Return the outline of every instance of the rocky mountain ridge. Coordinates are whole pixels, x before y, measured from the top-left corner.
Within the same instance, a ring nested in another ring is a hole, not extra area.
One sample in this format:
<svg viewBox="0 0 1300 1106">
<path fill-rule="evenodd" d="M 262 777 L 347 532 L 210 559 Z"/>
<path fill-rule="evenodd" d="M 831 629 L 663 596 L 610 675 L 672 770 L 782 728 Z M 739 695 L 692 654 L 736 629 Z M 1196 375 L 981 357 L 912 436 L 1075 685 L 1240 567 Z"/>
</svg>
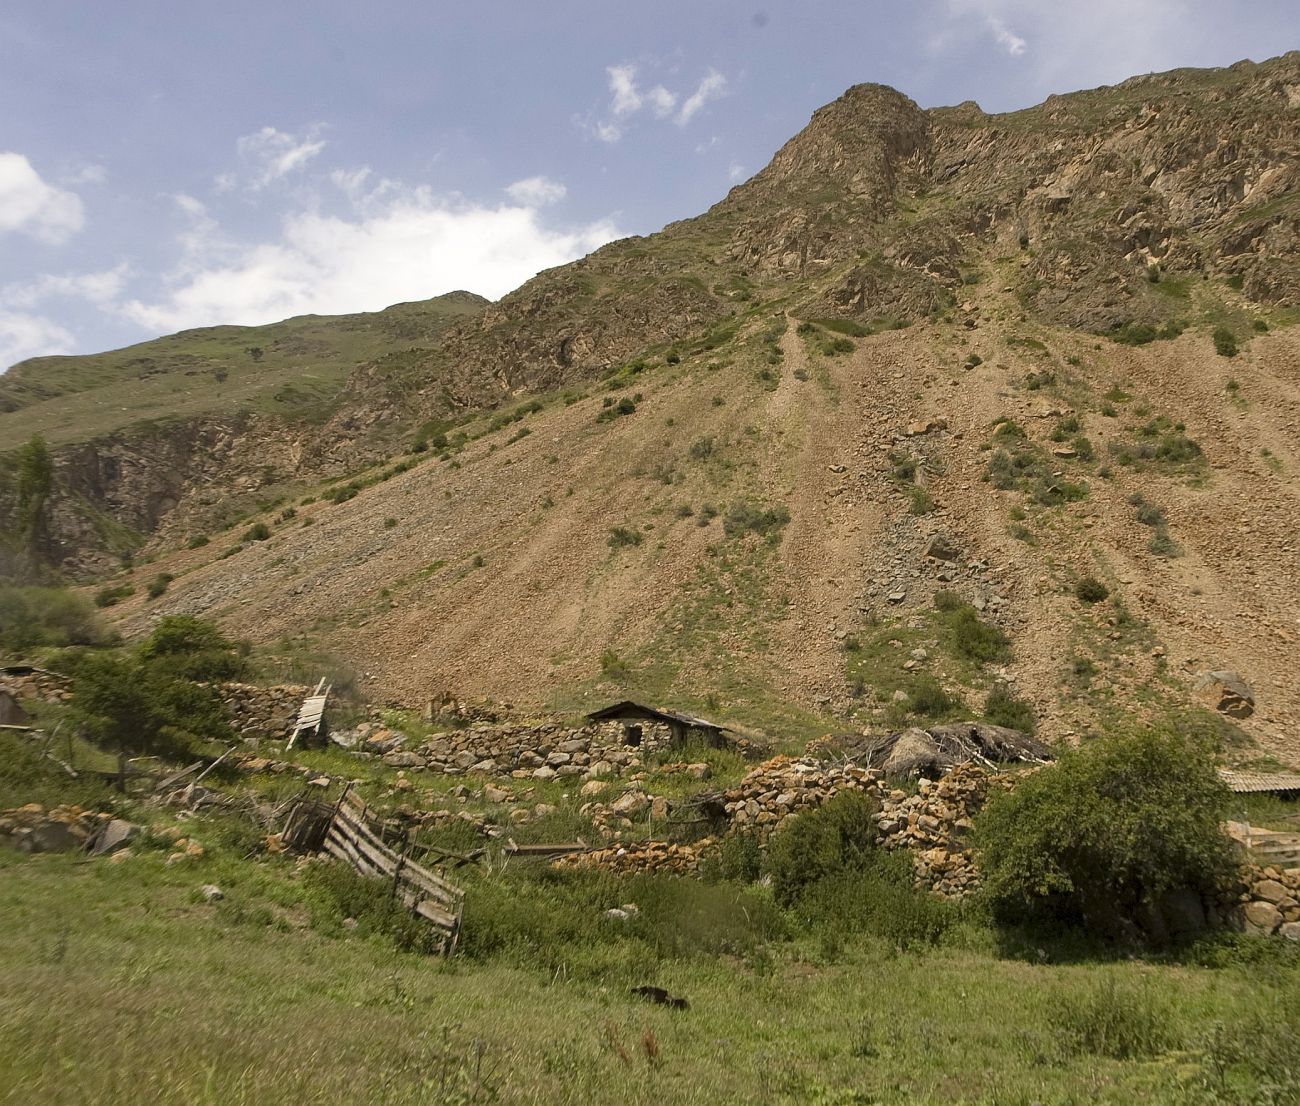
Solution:
<svg viewBox="0 0 1300 1106">
<path fill-rule="evenodd" d="M 1079 736 L 1120 713 L 1205 727 L 1243 751 L 1294 760 L 1300 705 L 1289 670 L 1300 627 L 1287 605 L 1299 582 L 1296 431 L 1300 431 L 1300 203 L 1300 53 L 1263 63 L 1149 76 L 993 117 L 972 104 L 927 111 L 881 85 L 854 86 L 709 212 L 544 273 L 493 305 L 472 304 L 429 340 L 364 357 L 311 420 L 264 411 L 191 425 L 184 449 L 149 439 L 61 447 L 53 520 L 74 501 L 139 530 L 155 560 L 107 580 L 111 616 L 133 633 L 164 613 L 199 612 L 264 643 L 299 643 L 349 662 L 370 694 L 415 708 L 442 692 L 573 706 L 618 690 L 728 711 L 761 725 L 816 729 L 978 704 L 1001 688 L 1029 706 L 1050 739 Z M 1254 715 L 1230 723 L 1198 708 L 1190 691 L 1201 671 L 1237 671 L 1257 696 Z M 69 538 L 65 564 L 105 565 L 91 528 Z M 118 449 L 118 477 L 76 467 Z M 236 489 L 243 517 L 218 514 Z"/>
</svg>

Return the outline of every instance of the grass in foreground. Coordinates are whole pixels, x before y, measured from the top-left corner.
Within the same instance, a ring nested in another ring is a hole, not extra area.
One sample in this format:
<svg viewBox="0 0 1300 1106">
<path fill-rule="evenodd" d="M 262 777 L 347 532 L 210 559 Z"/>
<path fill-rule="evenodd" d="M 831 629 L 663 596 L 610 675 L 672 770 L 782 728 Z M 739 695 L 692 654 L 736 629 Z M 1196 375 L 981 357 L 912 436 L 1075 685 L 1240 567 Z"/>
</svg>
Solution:
<svg viewBox="0 0 1300 1106">
<path fill-rule="evenodd" d="M 469 880 L 464 956 L 447 963 L 396 950 L 386 935 L 348 926 L 318 882 L 285 857 L 244 861 L 244 843 L 215 824 L 195 828 L 209 852 L 193 865 L 166 866 L 165 852 L 147 847 L 122 863 L 0 853 L 0 923 L 6 935 L 0 991 L 0 1101 L 58 1103 L 603 1103 L 1276 1103 L 1297 1101 L 1296 963 L 1257 943 L 1210 945 L 1195 963 L 1090 960 L 1050 946 L 1001 957 L 991 932 L 972 919 L 951 928 L 940 945 L 910 952 L 873 937 L 820 938 L 777 907 L 763 889 L 677 880 L 505 872 Z M 649 1006 L 628 993 L 636 983 L 654 983 L 691 1000 L 688 1012 Z M 643 917 L 632 926 L 603 918 L 602 909 L 639 898 Z M 226 898 L 209 905 L 198 890 L 206 882 L 220 885 Z M 723 910 L 716 926 L 694 927 L 712 909 Z"/>
</svg>

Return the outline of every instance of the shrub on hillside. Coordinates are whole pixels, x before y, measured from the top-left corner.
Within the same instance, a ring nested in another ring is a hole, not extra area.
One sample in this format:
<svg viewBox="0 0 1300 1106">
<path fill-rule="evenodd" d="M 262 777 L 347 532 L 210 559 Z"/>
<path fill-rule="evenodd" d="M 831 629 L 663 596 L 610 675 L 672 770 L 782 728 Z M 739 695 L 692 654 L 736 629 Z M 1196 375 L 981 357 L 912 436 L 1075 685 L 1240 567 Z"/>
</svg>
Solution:
<svg viewBox="0 0 1300 1106">
<path fill-rule="evenodd" d="M 790 818 L 770 840 L 766 860 L 766 870 L 771 879 L 773 894 L 779 904 L 789 907 L 805 896 L 811 887 L 827 876 L 849 870 L 859 870 L 868 865 L 875 850 L 875 816 L 879 806 L 863 793 L 847 791 L 839 794 L 819 808 Z"/>
<path fill-rule="evenodd" d="M 1216 352 L 1221 356 L 1229 358 L 1235 357 L 1238 351 L 1238 345 L 1235 335 L 1228 327 L 1222 325 L 1215 328 L 1212 334 L 1212 338 Z"/>
<path fill-rule="evenodd" d="M 1009 918 L 1043 912 L 1076 921 L 1111 935 L 1141 919 L 1168 892 L 1188 888 L 1205 892 L 1217 886 L 1233 866 L 1232 847 L 1218 825 L 1227 811 L 1228 792 L 1216 774 L 1210 748 L 1176 734 L 1147 731 L 1132 735 L 1115 735 L 1063 753 L 1057 763 L 1024 778 L 1012 791 L 993 797 L 976 822 L 976 840 L 987 894 L 995 908 Z"/>
<path fill-rule="evenodd" d="M 1032 735 L 1036 730 L 1036 721 L 1032 706 L 1024 700 L 1018 698 L 1004 685 L 999 685 L 989 692 L 986 700 L 984 716 L 992 724 L 1007 727 Z"/>
<path fill-rule="evenodd" d="M 765 863 L 776 901 L 789 908 L 822 935 L 824 944 L 837 945 L 839 935 L 848 932 L 867 932 L 903 947 L 935 942 L 954 918 L 953 906 L 914 888 L 910 861 L 906 854 L 885 852 L 875 844 L 875 802 L 859 792 L 842 792 L 821 807 L 789 818 L 770 840 Z"/>
<path fill-rule="evenodd" d="M 216 625 L 193 616 L 177 615 L 162 618 L 137 650 L 141 659 L 176 676 L 198 681 L 217 681 L 241 679 L 247 675 L 247 663 L 238 646 L 227 638 Z"/>
<path fill-rule="evenodd" d="M 740 537 L 749 532 L 774 538 L 790 521 L 790 512 L 783 506 L 764 509 L 750 502 L 742 502 L 731 505 L 723 522 L 725 535 L 730 538 Z"/>
<path fill-rule="evenodd" d="M 84 597 L 62 588 L 0 586 L 0 648 L 15 653 L 21 653 L 33 648 L 107 644 L 112 636 L 101 624 L 93 607 Z"/>
<path fill-rule="evenodd" d="M 1076 583 L 1074 591 L 1077 599 L 1082 602 L 1091 605 L 1105 600 L 1109 595 L 1109 590 L 1105 584 L 1093 576 L 1084 576 Z"/>
</svg>

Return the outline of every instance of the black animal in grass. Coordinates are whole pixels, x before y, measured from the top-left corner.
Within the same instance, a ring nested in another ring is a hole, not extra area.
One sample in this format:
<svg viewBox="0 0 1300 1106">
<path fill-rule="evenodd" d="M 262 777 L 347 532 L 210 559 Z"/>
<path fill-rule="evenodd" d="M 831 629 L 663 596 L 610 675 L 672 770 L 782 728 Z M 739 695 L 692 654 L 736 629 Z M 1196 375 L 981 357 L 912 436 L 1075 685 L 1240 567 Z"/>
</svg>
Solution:
<svg viewBox="0 0 1300 1106">
<path fill-rule="evenodd" d="M 690 1004 L 686 998 L 672 995 L 666 990 L 657 986 L 643 985 L 632 989 L 632 993 L 656 1004 L 664 1005 L 677 1010 L 688 1010 Z"/>
</svg>

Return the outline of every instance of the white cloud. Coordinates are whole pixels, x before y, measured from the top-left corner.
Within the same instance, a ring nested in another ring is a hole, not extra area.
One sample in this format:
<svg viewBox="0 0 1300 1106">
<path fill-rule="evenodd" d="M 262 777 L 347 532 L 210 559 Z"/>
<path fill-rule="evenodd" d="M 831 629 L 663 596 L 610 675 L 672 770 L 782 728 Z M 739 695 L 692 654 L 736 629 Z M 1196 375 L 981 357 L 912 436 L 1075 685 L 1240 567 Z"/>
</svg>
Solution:
<svg viewBox="0 0 1300 1106">
<path fill-rule="evenodd" d="M 1026 40 L 1012 30 L 1000 19 L 995 16 L 987 16 L 987 23 L 997 42 L 1006 49 L 1011 56 L 1019 56 L 1024 54 L 1027 48 Z"/>
<path fill-rule="evenodd" d="M 695 91 L 683 104 L 675 119 L 678 125 L 686 125 L 709 101 L 717 98 L 723 94 L 727 83 L 724 75 L 711 68 Z"/>
<path fill-rule="evenodd" d="M 745 178 L 746 172 L 744 166 L 737 162 L 732 161 L 729 166 L 728 171 L 729 180 L 733 183 L 737 183 L 741 181 Z"/>
<path fill-rule="evenodd" d="M 680 95 L 659 84 L 644 90 L 637 83 L 638 70 L 634 64 L 609 65 L 606 70 L 610 99 L 605 117 L 597 119 L 591 115 L 578 117 L 575 121 L 603 142 L 614 143 L 622 138 L 632 117 L 647 109 L 656 119 L 674 118 L 679 125 L 685 126 L 710 101 L 723 94 L 727 82 L 725 76 L 711 68 L 692 94 L 683 103 Z"/>
<path fill-rule="evenodd" d="M 241 166 L 240 170 L 220 174 L 215 182 L 219 190 L 226 191 L 242 186 L 253 191 L 260 190 L 302 168 L 325 148 L 326 142 L 320 138 L 321 125 L 312 126 L 303 136 L 298 136 L 267 126 L 251 134 L 240 137 L 235 144 Z"/>
<path fill-rule="evenodd" d="M 646 95 L 646 99 L 656 117 L 664 118 L 672 114 L 677 102 L 678 97 L 661 85 L 655 85 Z"/>
<path fill-rule="evenodd" d="M 940 11 L 931 21 L 936 29 L 928 42 L 933 53 L 952 53 L 969 50 L 974 25 L 982 28 L 984 40 L 1027 65 L 1020 79 L 1033 81 L 1037 87 L 1025 93 L 1028 100 L 1040 89 L 1063 91 L 1185 64 L 1189 49 L 1212 33 L 1206 20 L 1197 16 L 1188 0 L 1090 0 L 1085 4 L 1047 4 L 1039 0 L 931 0 Z"/>
<path fill-rule="evenodd" d="M 541 224 L 536 207 L 518 203 L 494 207 L 437 197 L 425 188 L 412 189 L 383 180 L 370 193 L 358 195 L 349 218 L 304 211 L 286 217 L 277 240 L 239 247 L 215 234 L 189 247 L 190 254 L 169 291 L 156 298 L 130 300 L 120 310 L 132 321 L 155 332 L 222 323 L 258 324 L 306 313 L 332 314 L 379 309 L 393 303 L 425 298 L 460 287 L 496 298 L 538 272 L 581 256 L 621 234 L 609 220 L 571 229 L 555 229 Z"/>
<path fill-rule="evenodd" d="M 567 189 L 564 184 L 540 175 L 516 181 L 504 190 L 510 198 L 521 205 L 530 208 L 544 206 L 558 202 L 567 195 Z"/>
<path fill-rule="evenodd" d="M 30 308 L 48 298 L 66 298 L 81 299 L 97 305 L 109 305 L 121 295 L 128 273 L 128 263 L 123 262 L 114 268 L 97 272 L 61 275 L 44 275 L 31 282 L 12 284 L 0 290 L 5 306 L 11 308 Z"/>
<path fill-rule="evenodd" d="M 81 200 L 75 193 L 58 188 L 43 180 L 25 156 L 14 152 L 0 152 L 0 232 L 19 231 L 51 244 L 60 244 L 84 226 L 84 210 Z"/>
<path fill-rule="evenodd" d="M 87 184 L 102 184 L 108 179 L 107 169 L 102 165 L 97 163 L 87 163 L 65 177 L 61 178 L 61 183 L 70 186 L 75 186 Z"/>
<path fill-rule="evenodd" d="M 609 87 L 612 96 L 611 110 L 615 116 L 627 115 L 638 111 L 642 105 L 642 98 L 635 85 L 636 67 L 631 65 L 607 67 Z"/>
<path fill-rule="evenodd" d="M 31 313 L 0 310 L 0 372 L 16 363 L 29 357 L 69 353 L 75 348 L 73 334 L 50 319 Z"/>
</svg>

